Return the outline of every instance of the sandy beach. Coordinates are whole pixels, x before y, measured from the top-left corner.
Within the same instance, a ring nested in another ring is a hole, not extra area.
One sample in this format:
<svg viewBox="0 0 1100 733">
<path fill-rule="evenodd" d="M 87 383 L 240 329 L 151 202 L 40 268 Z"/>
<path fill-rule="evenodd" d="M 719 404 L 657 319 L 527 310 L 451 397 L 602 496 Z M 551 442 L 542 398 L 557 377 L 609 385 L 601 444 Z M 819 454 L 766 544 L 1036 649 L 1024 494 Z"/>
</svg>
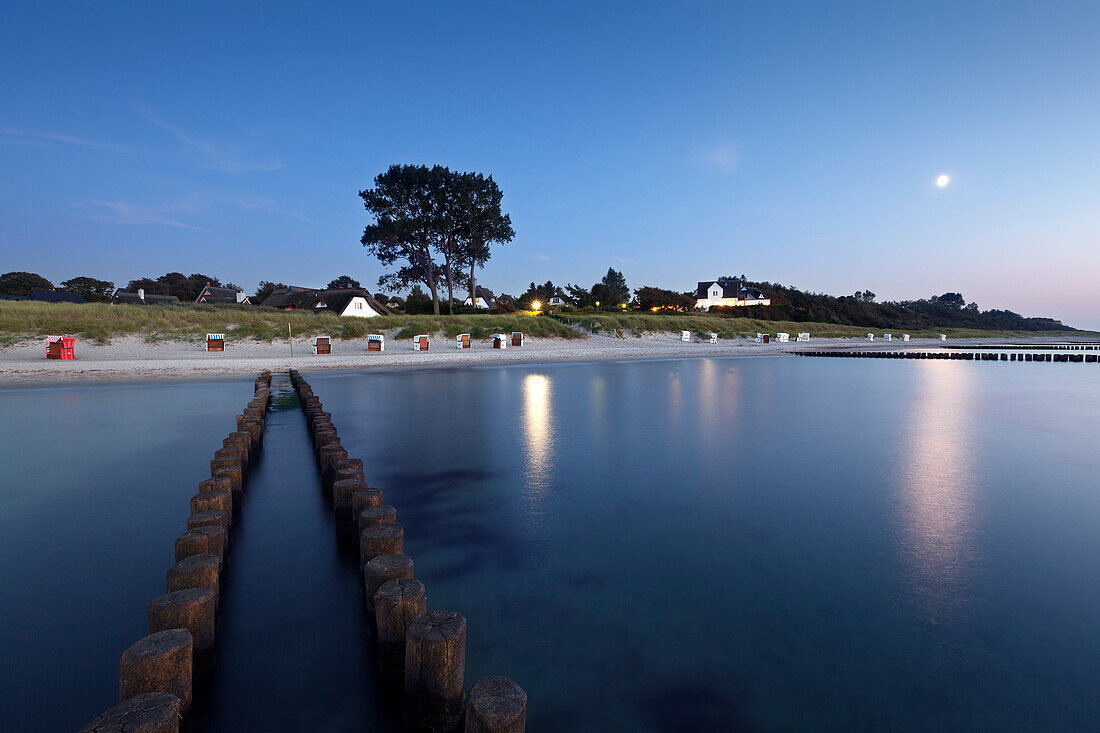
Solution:
<svg viewBox="0 0 1100 733">
<path fill-rule="evenodd" d="M 458 350 L 453 339 L 433 335 L 428 352 L 414 351 L 410 340 L 395 341 L 390 333 L 383 352 L 368 352 L 366 339 L 333 341 L 331 355 L 313 355 L 311 340 L 295 340 L 292 357 L 290 344 L 285 341 L 271 343 L 254 341 L 228 342 L 225 352 L 206 352 L 201 343 L 187 342 L 148 343 L 141 337 L 118 338 L 106 345 L 77 341 L 75 361 L 46 360 L 44 344 L 38 341 L 0 348 L 0 384 L 39 383 L 66 380 L 213 378 L 224 375 L 293 368 L 301 370 L 448 367 L 502 364 L 635 360 L 702 357 L 769 356 L 832 349 L 877 349 L 888 350 L 940 348 L 944 343 L 934 339 L 885 342 L 850 338 L 818 339 L 802 343 L 793 342 L 761 344 L 749 339 L 723 340 L 714 345 L 697 339 L 685 343 L 671 333 L 622 338 L 599 334 L 582 339 L 527 338 L 522 347 L 497 350 L 487 340 L 475 341 L 470 349 Z M 947 342 L 956 345 L 982 343 L 982 338 Z M 1004 343 L 1007 339 L 989 339 L 988 343 Z"/>
</svg>

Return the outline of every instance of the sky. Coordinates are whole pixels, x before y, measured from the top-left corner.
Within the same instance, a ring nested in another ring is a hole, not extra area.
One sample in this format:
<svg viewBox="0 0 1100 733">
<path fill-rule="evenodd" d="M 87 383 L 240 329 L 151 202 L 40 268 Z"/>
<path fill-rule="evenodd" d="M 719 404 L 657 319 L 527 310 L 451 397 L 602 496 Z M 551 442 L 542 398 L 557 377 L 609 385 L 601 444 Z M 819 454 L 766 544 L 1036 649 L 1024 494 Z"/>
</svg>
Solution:
<svg viewBox="0 0 1100 733">
<path fill-rule="evenodd" d="M 479 281 L 497 292 L 521 293 L 531 281 L 592 285 L 611 267 L 623 271 L 629 284 L 689 291 L 700 280 L 734 274 L 838 295 L 869 289 L 882 299 L 911 299 L 955 290 L 981 306 L 1057 318 L 1080 327 L 1100 328 L 1100 2 L 610 2 L 98 3 L 5 2 L 0 17 L 0 269 L 36 271 L 56 282 L 81 274 L 117 282 L 173 271 L 207 273 L 254 291 L 260 279 L 317 287 L 346 272 L 373 289 L 384 270 L 358 241 L 369 218 L 357 194 L 392 163 L 436 164 L 493 175 L 517 236 L 494 252 Z"/>
</svg>

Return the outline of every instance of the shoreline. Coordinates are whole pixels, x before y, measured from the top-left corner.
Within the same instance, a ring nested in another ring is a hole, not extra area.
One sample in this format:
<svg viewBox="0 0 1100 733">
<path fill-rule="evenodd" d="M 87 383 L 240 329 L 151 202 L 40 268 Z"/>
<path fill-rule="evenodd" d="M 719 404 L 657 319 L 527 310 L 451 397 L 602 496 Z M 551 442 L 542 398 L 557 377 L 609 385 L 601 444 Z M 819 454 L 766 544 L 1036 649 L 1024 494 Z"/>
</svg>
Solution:
<svg viewBox="0 0 1100 733">
<path fill-rule="evenodd" d="M 1070 342 L 1064 338 L 1037 337 L 1014 339 L 1000 337 L 961 339 L 954 343 L 930 339 L 870 342 L 857 338 L 820 338 L 813 341 L 763 344 L 747 339 L 723 340 L 714 345 L 694 339 L 687 343 L 668 333 L 621 338 L 600 334 L 574 340 L 526 337 L 525 346 L 498 350 L 479 340 L 469 349 L 458 350 L 453 339 L 432 335 L 428 352 L 413 351 L 411 341 L 396 341 L 388 334 L 385 352 L 367 352 L 365 338 L 332 342 L 333 355 L 313 355 L 310 341 L 296 342 L 292 358 L 288 342 L 229 341 L 224 352 L 209 353 L 192 343 L 147 343 L 140 337 L 123 337 L 105 345 L 78 343 L 75 361 L 47 360 L 41 342 L 0 348 L 0 388 L 49 386 L 55 384 L 141 383 L 168 380 L 217 380 L 266 370 L 275 371 L 295 369 L 316 374 L 329 371 L 381 371 L 470 368 L 510 365 L 573 363 L 721 357 L 750 357 L 791 355 L 801 351 L 858 350 L 925 350 L 969 344 L 1024 343 L 1033 345 Z"/>
</svg>

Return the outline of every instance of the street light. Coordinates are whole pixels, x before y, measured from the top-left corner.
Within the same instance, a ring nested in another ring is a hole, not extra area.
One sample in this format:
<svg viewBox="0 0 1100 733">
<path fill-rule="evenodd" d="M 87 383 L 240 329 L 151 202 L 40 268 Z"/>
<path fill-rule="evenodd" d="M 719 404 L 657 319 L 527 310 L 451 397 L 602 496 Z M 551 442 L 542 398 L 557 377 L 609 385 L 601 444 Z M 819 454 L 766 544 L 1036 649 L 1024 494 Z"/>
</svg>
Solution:
<svg viewBox="0 0 1100 733">
<path fill-rule="evenodd" d="M 540 305 L 541 305 L 539 301 L 532 301 L 532 306 L 535 311 L 537 311 L 540 309 Z"/>
</svg>

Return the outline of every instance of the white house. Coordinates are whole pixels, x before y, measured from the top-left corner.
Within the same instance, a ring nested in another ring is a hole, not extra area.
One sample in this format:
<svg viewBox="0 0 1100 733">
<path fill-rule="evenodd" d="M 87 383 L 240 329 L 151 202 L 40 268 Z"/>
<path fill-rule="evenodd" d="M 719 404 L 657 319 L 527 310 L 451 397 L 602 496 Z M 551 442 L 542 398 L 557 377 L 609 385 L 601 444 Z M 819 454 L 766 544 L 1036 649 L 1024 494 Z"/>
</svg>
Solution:
<svg viewBox="0 0 1100 733">
<path fill-rule="evenodd" d="M 560 307 L 571 306 L 572 302 L 561 290 L 557 290 L 549 299 L 547 305 L 550 307 Z"/>
<path fill-rule="evenodd" d="M 705 311 L 714 306 L 743 306 L 760 305 L 769 306 L 771 301 L 762 291 L 752 287 L 744 286 L 738 281 L 699 281 L 695 295 L 697 308 Z"/>
<path fill-rule="evenodd" d="M 473 305 L 478 308 L 489 309 L 496 306 L 496 297 L 493 292 L 481 286 L 476 286 L 475 290 L 476 296 L 476 302 L 472 300 L 468 295 L 462 305 L 469 306 Z"/>
</svg>

